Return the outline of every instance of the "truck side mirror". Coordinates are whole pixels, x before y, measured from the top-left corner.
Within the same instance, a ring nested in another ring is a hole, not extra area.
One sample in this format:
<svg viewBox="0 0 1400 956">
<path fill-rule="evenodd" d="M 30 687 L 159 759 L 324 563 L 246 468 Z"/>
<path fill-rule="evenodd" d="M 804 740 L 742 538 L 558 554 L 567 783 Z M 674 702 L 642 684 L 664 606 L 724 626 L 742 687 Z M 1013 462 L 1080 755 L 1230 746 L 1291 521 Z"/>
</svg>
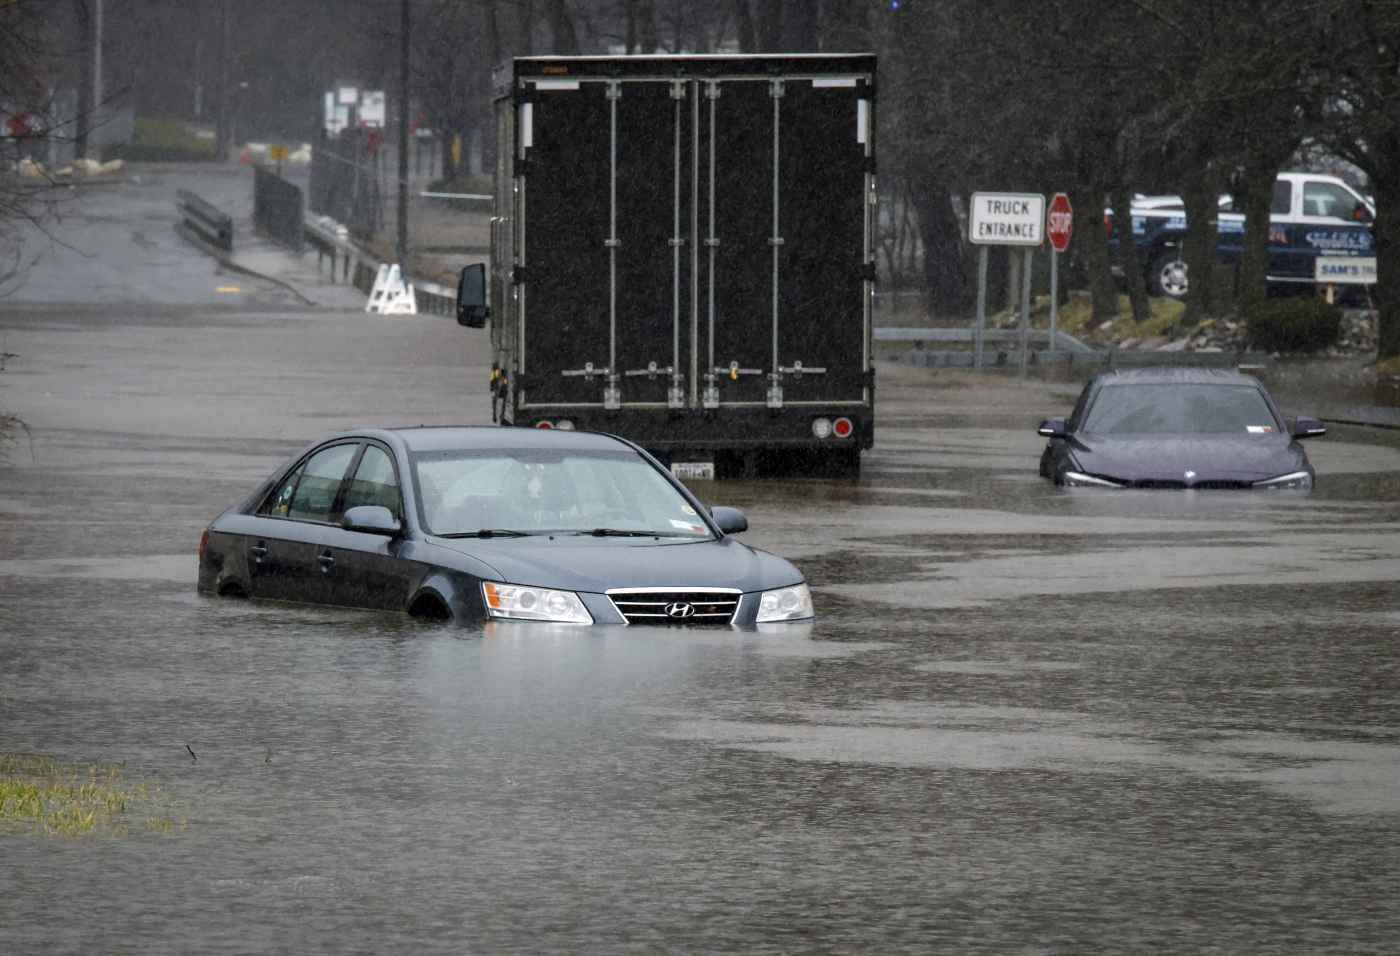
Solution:
<svg viewBox="0 0 1400 956">
<path fill-rule="evenodd" d="M 484 264 L 467 265 L 461 272 L 457 293 L 456 310 L 458 324 L 466 327 L 483 328 L 490 314 L 486 299 L 486 268 Z"/>
</svg>

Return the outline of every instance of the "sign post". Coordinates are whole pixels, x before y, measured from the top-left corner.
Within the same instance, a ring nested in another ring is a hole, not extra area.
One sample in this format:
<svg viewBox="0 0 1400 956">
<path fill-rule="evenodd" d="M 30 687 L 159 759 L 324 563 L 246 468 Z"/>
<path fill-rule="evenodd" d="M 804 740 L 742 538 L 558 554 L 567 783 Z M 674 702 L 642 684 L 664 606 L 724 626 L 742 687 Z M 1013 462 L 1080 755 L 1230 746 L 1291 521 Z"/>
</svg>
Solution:
<svg viewBox="0 0 1400 956">
<path fill-rule="evenodd" d="M 1047 233 L 1051 243 L 1050 331 L 1049 351 L 1054 352 L 1057 327 L 1058 301 L 1058 255 L 1067 250 L 1072 234 L 1073 212 L 1068 196 L 1064 193 L 1055 193 L 1048 210 Z"/>
<path fill-rule="evenodd" d="M 1033 249 L 1044 241 L 1045 199 L 1042 194 L 973 193 L 969 217 L 969 241 L 983 246 L 979 268 L 979 311 L 975 336 L 975 365 L 980 369 L 985 320 L 986 272 L 986 245 L 1024 246 L 1025 254 L 1020 323 L 1020 345 L 1019 376 L 1024 378 L 1026 371 L 1029 303 Z"/>
</svg>

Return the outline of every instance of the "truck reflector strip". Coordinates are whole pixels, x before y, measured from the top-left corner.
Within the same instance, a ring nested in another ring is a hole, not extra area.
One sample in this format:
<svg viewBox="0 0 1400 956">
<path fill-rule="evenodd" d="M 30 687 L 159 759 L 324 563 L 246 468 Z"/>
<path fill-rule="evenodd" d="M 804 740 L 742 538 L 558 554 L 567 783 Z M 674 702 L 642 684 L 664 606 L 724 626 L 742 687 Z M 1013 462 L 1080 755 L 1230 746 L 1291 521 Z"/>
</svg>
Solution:
<svg viewBox="0 0 1400 956">
<path fill-rule="evenodd" d="M 581 87 L 579 81 L 575 80 L 535 80 L 534 83 L 536 90 L 545 91 L 560 91 L 577 90 Z"/>
<path fill-rule="evenodd" d="M 854 88 L 857 82 L 857 77 L 825 77 L 823 78 L 814 78 L 811 85 L 815 88 L 839 88 L 843 87 Z"/>
</svg>

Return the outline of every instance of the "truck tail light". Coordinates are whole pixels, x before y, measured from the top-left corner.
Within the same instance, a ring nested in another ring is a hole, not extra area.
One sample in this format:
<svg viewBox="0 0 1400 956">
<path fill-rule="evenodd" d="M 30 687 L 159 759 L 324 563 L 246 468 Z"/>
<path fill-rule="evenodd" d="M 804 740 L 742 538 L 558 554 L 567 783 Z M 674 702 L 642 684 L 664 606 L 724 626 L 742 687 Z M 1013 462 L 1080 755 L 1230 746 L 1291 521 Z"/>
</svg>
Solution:
<svg viewBox="0 0 1400 956">
<path fill-rule="evenodd" d="M 537 423 L 535 427 L 541 429 L 550 429 L 554 428 L 554 424 L 547 420 L 542 420 Z"/>
<path fill-rule="evenodd" d="M 812 425 L 812 431 L 815 437 L 819 439 L 824 439 L 832 433 L 832 426 L 831 421 L 823 417 L 813 420 Z"/>
<path fill-rule="evenodd" d="M 850 437 L 853 432 L 853 424 L 848 418 L 842 417 L 835 420 L 832 427 L 835 435 L 839 438 L 845 438 Z"/>
<path fill-rule="evenodd" d="M 554 427 L 559 430 L 571 431 L 575 428 L 574 424 L 571 420 L 565 419 L 561 419 L 555 423 Z"/>
</svg>

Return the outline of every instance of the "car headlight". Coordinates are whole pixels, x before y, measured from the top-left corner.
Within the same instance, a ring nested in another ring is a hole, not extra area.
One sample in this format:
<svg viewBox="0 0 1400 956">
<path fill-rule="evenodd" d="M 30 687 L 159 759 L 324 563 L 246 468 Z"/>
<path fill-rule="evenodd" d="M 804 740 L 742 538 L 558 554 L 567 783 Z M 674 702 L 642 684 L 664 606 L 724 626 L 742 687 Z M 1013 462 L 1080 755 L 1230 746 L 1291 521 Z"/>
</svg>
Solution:
<svg viewBox="0 0 1400 956">
<path fill-rule="evenodd" d="M 814 615 L 810 593 L 807 583 L 794 586 L 762 592 L 756 623 L 767 623 L 794 620 L 811 619 Z"/>
<path fill-rule="evenodd" d="M 1123 488 L 1124 484 L 1073 471 L 1066 471 L 1063 475 L 1063 484 L 1067 487 L 1096 487 Z"/>
<path fill-rule="evenodd" d="M 1252 487 L 1276 490 L 1310 490 L 1313 486 L 1312 475 L 1305 471 L 1299 471 L 1271 479 L 1253 482 Z"/>
<path fill-rule="evenodd" d="M 484 582 L 483 586 L 488 616 L 496 618 L 582 624 L 593 624 L 594 620 L 575 592 Z"/>
</svg>

